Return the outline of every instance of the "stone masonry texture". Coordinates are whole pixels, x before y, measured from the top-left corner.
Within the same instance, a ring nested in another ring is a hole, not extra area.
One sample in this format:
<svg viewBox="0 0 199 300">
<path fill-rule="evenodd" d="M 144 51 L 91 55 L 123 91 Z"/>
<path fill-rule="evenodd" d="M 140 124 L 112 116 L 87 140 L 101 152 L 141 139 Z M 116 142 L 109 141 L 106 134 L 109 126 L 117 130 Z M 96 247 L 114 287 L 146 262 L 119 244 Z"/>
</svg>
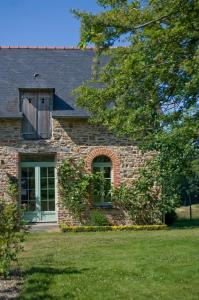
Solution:
<svg viewBox="0 0 199 300">
<path fill-rule="evenodd" d="M 118 187 L 121 183 L 136 180 L 139 172 L 139 168 L 143 166 L 144 162 L 151 157 L 151 153 L 144 155 L 140 152 L 136 144 L 131 142 L 124 138 L 119 138 L 103 127 L 89 124 L 87 120 L 83 119 L 66 119 L 53 119 L 53 130 L 51 139 L 47 140 L 24 140 L 21 135 L 21 119 L 15 120 L 10 119 L 4 120 L 0 120 L 0 196 L 5 196 L 7 188 L 7 174 L 15 177 L 20 180 L 20 156 L 23 154 L 54 154 L 57 167 L 61 164 L 63 160 L 71 157 L 84 160 L 88 171 L 91 171 L 92 160 L 99 155 L 106 155 L 111 159 L 113 168 L 113 185 Z M 123 212 L 116 209 L 107 209 L 104 210 L 111 223 L 116 225 L 129 223 L 128 219 Z M 66 209 L 63 209 L 58 195 L 57 197 L 58 223 L 65 223 L 70 225 L 78 223 L 69 213 Z"/>
</svg>

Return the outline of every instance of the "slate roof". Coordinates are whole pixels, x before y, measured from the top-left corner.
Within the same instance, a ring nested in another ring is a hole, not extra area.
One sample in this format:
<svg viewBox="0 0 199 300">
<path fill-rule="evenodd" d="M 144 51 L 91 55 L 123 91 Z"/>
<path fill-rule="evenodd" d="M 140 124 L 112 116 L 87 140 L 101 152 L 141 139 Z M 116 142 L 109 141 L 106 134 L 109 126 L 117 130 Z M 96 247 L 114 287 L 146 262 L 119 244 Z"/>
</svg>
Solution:
<svg viewBox="0 0 199 300">
<path fill-rule="evenodd" d="M 74 97 L 71 95 L 71 91 L 75 88 L 79 86 L 82 82 L 91 78 L 92 61 L 94 53 L 92 49 L 81 50 L 77 48 L 39 47 L 0 47 L 0 118 L 20 118 L 22 115 L 19 109 L 19 89 L 28 88 L 50 88 L 55 90 L 53 117 L 73 117 L 86 118 L 89 116 L 87 112 L 82 109 L 77 108 Z M 40 74 L 35 77 L 36 73 Z"/>
</svg>

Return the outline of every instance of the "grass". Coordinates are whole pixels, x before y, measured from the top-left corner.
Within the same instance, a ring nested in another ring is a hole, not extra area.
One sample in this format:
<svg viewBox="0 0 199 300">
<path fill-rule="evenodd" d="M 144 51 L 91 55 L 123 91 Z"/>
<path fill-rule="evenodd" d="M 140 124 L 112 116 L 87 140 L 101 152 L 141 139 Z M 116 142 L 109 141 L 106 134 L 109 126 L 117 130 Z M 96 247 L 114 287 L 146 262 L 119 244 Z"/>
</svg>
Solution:
<svg viewBox="0 0 199 300">
<path fill-rule="evenodd" d="M 25 252 L 20 256 L 20 261 L 24 278 L 24 284 L 19 299 L 22 300 L 52 300 L 72 299 L 87 300 L 113 300 L 134 299 L 138 300 L 145 299 L 175 299 L 198 300 L 199 290 L 198 278 L 199 274 L 199 228 L 192 229 L 180 229 L 149 232 L 125 232 L 59 233 L 33 233 L 29 235 L 25 244 Z"/>
</svg>

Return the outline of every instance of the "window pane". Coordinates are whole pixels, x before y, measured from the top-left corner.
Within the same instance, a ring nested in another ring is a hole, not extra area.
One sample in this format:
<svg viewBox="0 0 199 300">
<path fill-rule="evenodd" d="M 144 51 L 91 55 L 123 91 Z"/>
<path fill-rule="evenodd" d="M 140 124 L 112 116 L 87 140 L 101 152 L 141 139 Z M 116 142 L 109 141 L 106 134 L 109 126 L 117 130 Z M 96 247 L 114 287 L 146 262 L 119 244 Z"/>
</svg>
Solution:
<svg viewBox="0 0 199 300">
<path fill-rule="evenodd" d="M 54 167 L 48 167 L 48 177 L 54 177 Z"/>
<path fill-rule="evenodd" d="M 48 188 L 54 188 L 55 182 L 54 178 L 49 178 L 48 181 Z"/>
<path fill-rule="evenodd" d="M 29 211 L 35 211 L 36 209 L 36 205 L 35 201 L 30 201 L 29 204 Z"/>
<path fill-rule="evenodd" d="M 27 205 L 28 201 L 27 199 L 22 199 L 21 202 L 22 205 Z"/>
<path fill-rule="evenodd" d="M 35 168 L 28 168 L 28 177 L 35 177 Z"/>
<path fill-rule="evenodd" d="M 93 174 L 100 173 L 100 167 L 95 167 L 94 165 L 93 169 L 93 173 L 95 173 Z"/>
<path fill-rule="evenodd" d="M 47 178 L 41 178 L 41 188 L 43 189 L 47 189 Z"/>
<path fill-rule="evenodd" d="M 21 175 L 22 179 L 24 176 L 25 178 L 28 177 L 28 169 L 26 168 L 22 168 L 21 171 Z"/>
<path fill-rule="evenodd" d="M 35 178 L 29 178 L 29 189 L 34 189 L 35 187 Z"/>
<path fill-rule="evenodd" d="M 55 202 L 53 201 L 49 201 L 49 209 L 50 211 L 54 211 L 55 209 Z"/>
<path fill-rule="evenodd" d="M 23 178 L 22 180 L 21 178 L 21 188 L 23 189 L 27 189 L 28 187 L 28 179 L 27 178 Z"/>
<path fill-rule="evenodd" d="M 23 211 L 28 211 L 28 201 L 24 202 L 21 203 L 21 204 Z"/>
<path fill-rule="evenodd" d="M 47 201 L 42 201 L 41 204 L 41 210 L 43 211 L 47 211 Z"/>
<path fill-rule="evenodd" d="M 49 189 L 48 193 L 49 199 L 50 200 L 54 199 L 53 200 L 56 198 L 55 197 L 55 190 L 53 189 Z"/>
<path fill-rule="evenodd" d="M 93 161 L 93 163 L 97 162 L 95 163 L 103 162 L 101 163 L 106 162 L 110 162 L 111 164 L 111 161 L 109 157 L 102 155 L 101 156 L 97 156 Z"/>
<path fill-rule="evenodd" d="M 102 197 L 97 195 L 94 195 L 93 198 L 94 203 L 98 203 L 102 202 Z"/>
<path fill-rule="evenodd" d="M 106 202 L 110 202 L 111 200 L 111 182 L 108 178 L 105 182 L 104 187 L 104 201 Z"/>
<path fill-rule="evenodd" d="M 109 167 L 104 167 L 104 177 L 107 178 L 111 178 L 111 168 Z"/>
<path fill-rule="evenodd" d="M 35 200 L 35 190 L 29 190 L 29 200 Z"/>
<path fill-rule="evenodd" d="M 47 194 L 47 190 L 43 190 L 42 188 L 41 193 L 41 200 L 47 200 L 48 198 Z"/>
<path fill-rule="evenodd" d="M 47 168 L 46 167 L 42 167 L 41 170 L 41 177 L 47 177 Z"/>
<path fill-rule="evenodd" d="M 21 190 L 21 200 L 28 200 L 28 190 L 24 189 L 25 190 Z"/>
</svg>

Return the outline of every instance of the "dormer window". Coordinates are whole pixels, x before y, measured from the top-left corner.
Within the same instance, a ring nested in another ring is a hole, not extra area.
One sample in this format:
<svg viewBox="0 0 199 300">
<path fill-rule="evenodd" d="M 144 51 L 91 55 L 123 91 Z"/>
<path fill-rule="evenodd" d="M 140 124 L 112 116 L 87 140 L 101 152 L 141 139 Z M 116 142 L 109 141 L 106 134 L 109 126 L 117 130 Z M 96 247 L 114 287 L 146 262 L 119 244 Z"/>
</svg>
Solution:
<svg viewBox="0 0 199 300">
<path fill-rule="evenodd" d="M 51 136 L 51 125 L 53 101 L 53 97 L 54 93 L 52 89 L 51 90 L 43 89 L 37 90 L 39 89 L 30 90 L 32 89 L 24 89 L 20 91 L 20 104 L 21 110 L 23 114 L 22 131 L 22 135 L 24 139 L 49 139 Z"/>
</svg>

